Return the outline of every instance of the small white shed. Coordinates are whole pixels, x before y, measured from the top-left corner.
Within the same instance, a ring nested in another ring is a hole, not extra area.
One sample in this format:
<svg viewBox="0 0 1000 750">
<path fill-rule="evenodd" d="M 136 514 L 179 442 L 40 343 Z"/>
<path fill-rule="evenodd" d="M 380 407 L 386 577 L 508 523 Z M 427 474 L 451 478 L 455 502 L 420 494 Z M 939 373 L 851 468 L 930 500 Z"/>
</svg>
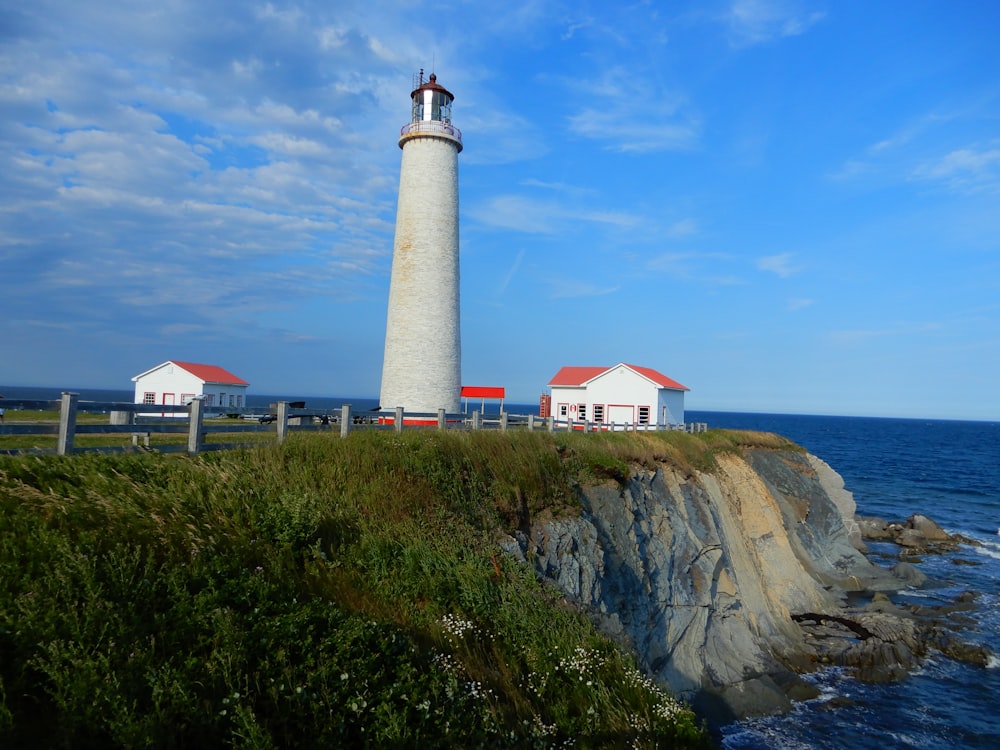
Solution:
<svg viewBox="0 0 1000 750">
<path fill-rule="evenodd" d="M 135 385 L 135 403 L 155 405 L 185 405 L 197 396 L 202 396 L 206 407 L 215 409 L 238 408 L 245 406 L 248 382 L 219 366 L 176 361 L 167 361 L 132 378 Z"/>
<path fill-rule="evenodd" d="M 651 368 L 621 363 L 611 367 L 566 366 L 562 368 L 550 381 L 552 414 L 558 421 L 569 420 L 611 425 L 654 424 L 663 426 L 684 424 L 684 397 L 687 387 Z"/>
</svg>

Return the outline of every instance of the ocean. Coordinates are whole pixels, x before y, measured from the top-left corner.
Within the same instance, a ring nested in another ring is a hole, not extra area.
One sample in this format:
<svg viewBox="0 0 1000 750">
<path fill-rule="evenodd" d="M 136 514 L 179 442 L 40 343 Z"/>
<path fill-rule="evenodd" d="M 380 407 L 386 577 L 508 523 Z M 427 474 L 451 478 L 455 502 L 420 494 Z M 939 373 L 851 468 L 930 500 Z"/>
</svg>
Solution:
<svg viewBox="0 0 1000 750">
<path fill-rule="evenodd" d="M 1000 422 L 988 422 L 760 414 L 687 411 L 688 422 L 705 422 L 711 427 L 762 430 L 784 435 L 826 461 L 843 476 L 861 514 L 899 521 L 917 512 L 929 516 L 950 532 L 960 533 L 982 543 L 947 555 L 924 557 L 919 567 L 940 585 L 905 594 L 904 599 L 925 604 L 945 603 L 967 589 L 980 593 L 974 628 L 962 634 L 968 640 L 985 644 L 1000 656 Z M 884 750 L 890 748 L 924 750 L 1000 747 L 1000 659 L 985 669 L 958 663 L 941 656 L 934 656 L 902 682 L 875 685 L 860 683 L 834 668 L 808 676 L 821 690 L 821 698 L 797 704 L 790 714 L 741 721 L 721 728 L 723 750 Z M 266 409 L 271 402 L 305 400 L 309 409 L 334 411 L 347 402 L 358 412 L 376 407 L 376 398 L 309 397 L 292 394 L 286 396 L 248 395 L 248 407 Z M 58 399 L 59 389 L 0 387 L 6 399 Z M 78 389 L 82 401 L 132 401 L 133 391 Z M 884 544 L 869 546 L 872 559 L 887 566 L 895 563 L 896 548 Z M 538 404 L 505 404 L 510 413 L 537 413 Z M 486 411 L 495 412 L 500 404 L 487 402 Z"/>
</svg>

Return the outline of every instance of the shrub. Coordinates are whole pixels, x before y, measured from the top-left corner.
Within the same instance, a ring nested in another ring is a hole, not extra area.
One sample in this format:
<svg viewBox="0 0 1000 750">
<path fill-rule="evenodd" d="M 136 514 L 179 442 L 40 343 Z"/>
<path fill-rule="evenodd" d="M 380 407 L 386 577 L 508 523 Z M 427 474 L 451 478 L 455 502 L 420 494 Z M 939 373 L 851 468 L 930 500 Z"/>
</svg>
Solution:
<svg viewBox="0 0 1000 750">
<path fill-rule="evenodd" d="M 576 512 L 574 484 L 605 471 L 623 472 L 645 444 L 612 442 L 606 457 L 593 447 L 547 435 L 359 432 L 344 440 L 323 433 L 295 436 L 282 445 L 185 457 L 150 454 L 17 457 L 0 462 L 0 745 L 90 747 L 403 747 L 708 746 L 692 714 L 635 671 L 632 660 L 537 582 L 530 570 L 499 552 L 495 539 L 539 514 Z"/>
</svg>

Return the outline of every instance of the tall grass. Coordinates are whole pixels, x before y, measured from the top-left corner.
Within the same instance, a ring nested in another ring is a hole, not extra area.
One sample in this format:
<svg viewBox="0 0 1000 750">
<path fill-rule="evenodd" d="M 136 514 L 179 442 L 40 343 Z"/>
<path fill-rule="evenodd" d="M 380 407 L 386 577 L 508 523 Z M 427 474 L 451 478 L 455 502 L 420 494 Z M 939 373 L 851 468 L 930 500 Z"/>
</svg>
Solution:
<svg viewBox="0 0 1000 750">
<path fill-rule="evenodd" d="M 428 432 L 397 433 L 356 432 L 344 440 L 328 434 L 293 435 L 285 444 L 187 457 L 148 454 L 33 456 L 0 459 L 0 745 L 7 747 L 557 747 L 705 747 L 709 741 L 691 713 L 635 671 L 631 657 L 595 632 L 589 621 L 498 548 L 498 537 L 546 514 L 576 513 L 576 483 L 622 480 L 632 465 L 668 460 L 691 470 L 711 465 L 716 452 L 779 444 L 771 437 L 748 433 L 624 435 Z"/>
</svg>

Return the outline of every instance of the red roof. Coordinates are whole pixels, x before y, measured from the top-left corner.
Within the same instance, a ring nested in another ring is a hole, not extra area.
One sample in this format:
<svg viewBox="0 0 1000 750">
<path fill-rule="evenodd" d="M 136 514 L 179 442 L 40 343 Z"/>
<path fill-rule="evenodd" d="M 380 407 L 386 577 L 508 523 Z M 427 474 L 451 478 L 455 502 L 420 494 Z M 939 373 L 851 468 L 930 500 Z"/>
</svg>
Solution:
<svg viewBox="0 0 1000 750">
<path fill-rule="evenodd" d="M 569 366 L 561 368 L 548 384 L 550 386 L 578 387 L 583 386 L 597 377 L 619 366 L 623 366 L 648 379 L 660 387 L 686 391 L 690 389 L 674 380 L 651 368 L 637 366 L 624 363 L 610 367 Z"/>
<path fill-rule="evenodd" d="M 590 380 L 607 371 L 610 368 L 604 367 L 572 366 L 565 366 L 552 378 L 548 384 L 550 386 L 581 386 Z"/>
<path fill-rule="evenodd" d="M 494 398 L 503 399 L 505 396 L 505 387 L 471 386 L 461 386 L 461 397 L 486 398 Z"/>
<path fill-rule="evenodd" d="M 662 387 L 679 390 L 690 390 L 690 389 L 665 375 L 651 368 L 642 367 L 628 364 L 624 365 Z"/>
<path fill-rule="evenodd" d="M 187 371 L 206 383 L 233 385 L 249 385 L 249 383 L 221 367 L 212 365 L 192 363 L 170 360 L 173 364 Z"/>
</svg>

